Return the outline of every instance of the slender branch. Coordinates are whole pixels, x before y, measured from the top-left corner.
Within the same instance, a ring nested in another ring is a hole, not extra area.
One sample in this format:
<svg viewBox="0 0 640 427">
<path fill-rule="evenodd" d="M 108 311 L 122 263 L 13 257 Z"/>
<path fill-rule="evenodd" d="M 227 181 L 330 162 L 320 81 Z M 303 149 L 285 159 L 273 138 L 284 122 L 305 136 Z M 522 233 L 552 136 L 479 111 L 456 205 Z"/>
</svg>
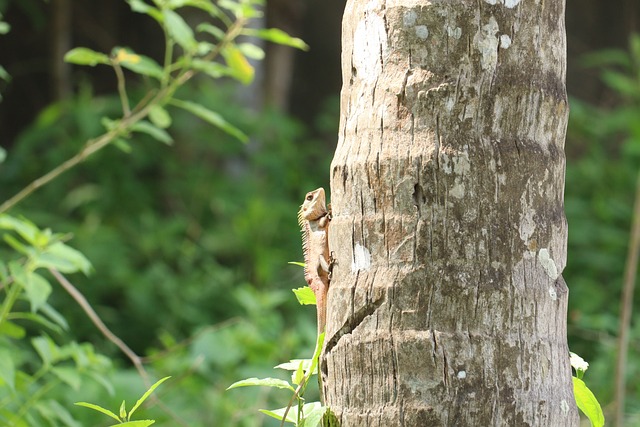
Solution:
<svg viewBox="0 0 640 427">
<path fill-rule="evenodd" d="M 106 338 L 117 346 L 132 362 L 142 378 L 147 388 L 151 386 L 148 373 L 142 364 L 141 358 L 132 350 L 117 336 L 107 327 L 90 305 L 82 293 L 75 288 L 62 274 L 53 268 L 49 268 L 50 273 L 52 274 L 64 289 L 68 292 L 94 324 Z"/>
<path fill-rule="evenodd" d="M 618 352 L 616 364 L 615 389 L 616 414 L 615 425 L 618 427 L 622 427 L 624 423 L 625 383 L 627 357 L 629 342 L 629 337 L 630 323 L 633 305 L 633 296 L 636 276 L 640 252 L 640 172 L 637 177 L 635 200 L 633 215 L 631 232 L 625 269 L 623 290 L 621 300 L 618 346 Z"/>
<path fill-rule="evenodd" d="M 118 91 L 122 106 L 123 113 L 123 117 L 128 117 L 131 113 L 128 97 L 126 89 L 126 83 L 124 74 L 122 68 L 119 63 L 117 59 L 112 59 L 111 63 L 115 71 L 117 77 L 117 81 Z"/>
</svg>

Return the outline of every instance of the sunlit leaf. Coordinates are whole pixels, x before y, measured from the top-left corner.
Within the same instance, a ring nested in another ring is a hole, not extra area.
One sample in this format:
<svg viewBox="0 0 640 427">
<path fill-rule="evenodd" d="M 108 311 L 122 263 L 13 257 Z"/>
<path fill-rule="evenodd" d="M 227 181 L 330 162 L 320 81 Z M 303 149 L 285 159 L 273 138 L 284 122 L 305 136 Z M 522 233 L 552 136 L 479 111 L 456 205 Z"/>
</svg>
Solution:
<svg viewBox="0 0 640 427">
<path fill-rule="evenodd" d="M 311 402 L 304 405 L 303 410 L 305 415 L 304 418 L 304 427 L 316 427 L 320 425 L 328 407 L 324 406 L 319 402 Z"/>
<path fill-rule="evenodd" d="M 307 51 L 310 47 L 301 39 L 291 36 L 285 32 L 277 28 L 265 29 L 252 29 L 248 28 L 243 30 L 243 34 L 250 36 L 254 36 L 274 43 L 289 46 Z"/>
<path fill-rule="evenodd" d="M 261 60 L 264 58 L 265 54 L 264 50 L 258 46 L 254 44 L 248 43 L 241 43 L 237 46 L 243 54 L 247 57 L 256 60 Z"/>
<path fill-rule="evenodd" d="M 87 275 L 91 272 L 92 268 L 91 264 L 87 258 L 79 251 L 61 242 L 56 242 L 48 247 L 36 260 L 38 266 L 46 268 L 52 268 L 64 273 L 71 273 L 80 271 Z"/>
<path fill-rule="evenodd" d="M 129 413 L 128 415 L 129 419 L 132 415 L 139 407 L 153 392 L 156 388 L 171 377 L 169 376 L 168 376 L 161 379 L 152 385 L 135 404 Z"/>
<path fill-rule="evenodd" d="M 155 423 L 155 420 L 138 420 L 134 421 L 130 421 L 122 423 L 120 423 L 116 425 L 112 425 L 109 427 L 147 427 Z"/>
<path fill-rule="evenodd" d="M 163 16 L 160 10 L 156 8 L 149 5 L 142 0 L 127 0 L 131 7 L 132 11 L 146 14 L 150 16 L 160 23 L 163 23 Z"/>
<path fill-rule="evenodd" d="M 75 405 L 84 407 L 95 410 L 108 416 L 118 421 L 119 422 L 121 421 L 119 417 L 115 414 L 109 410 L 101 407 L 101 406 L 85 402 L 75 402 Z M 123 424 L 118 424 L 121 425 Z"/>
<path fill-rule="evenodd" d="M 22 327 L 12 322 L 6 320 L 0 324 L 0 335 L 4 335 L 11 338 L 18 339 L 24 338 L 26 334 L 26 330 Z"/>
<path fill-rule="evenodd" d="M 248 379 L 242 380 L 234 383 L 227 388 L 228 390 L 240 387 L 253 386 L 262 386 L 273 387 L 283 389 L 287 389 L 292 391 L 296 391 L 288 382 L 280 379 L 272 378 L 265 378 L 261 379 L 255 378 L 250 378 Z"/>
<path fill-rule="evenodd" d="M 137 54 L 129 48 L 115 47 L 112 52 L 112 56 L 114 61 L 118 62 L 121 66 L 139 74 L 153 77 L 159 80 L 163 78 L 163 69 L 156 61 L 146 56 Z"/>
<path fill-rule="evenodd" d="M 40 336 L 31 339 L 31 343 L 42 360 L 44 365 L 49 365 L 53 363 L 58 358 L 59 352 L 59 348 L 49 337 L 45 336 Z"/>
<path fill-rule="evenodd" d="M 277 369 L 282 369 L 292 371 L 296 371 L 302 363 L 303 369 L 307 370 L 310 367 L 312 362 L 311 359 L 294 359 L 287 362 L 283 363 L 273 367 Z"/>
<path fill-rule="evenodd" d="M 248 141 L 248 136 L 239 129 L 228 122 L 219 114 L 210 110 L 203 106 L 192 102 L 173 99 L 170 104 L 188 111 L 240 140 L 240 141 L 244 142 Z"/>
<path fill-rule="evenodd" d="M 284 414 L 287 410 L 286 406 L 285 408 L 279 408 L 281 409 L 271 410 L 259 409 L 259 412 L 274 418 L 281 421 L 283 418 Z M 297 408 L 298 407 L 294 406 L 289 409 L 285 421 L 295 424 L 297 423 Z"/>
<path fill-rule="evenodd" d="M 601 406 L 591 391 L 582 380 L 575 377 L 572 377 L 576 402 L 578 407 L 589 419 L 593 427 L 603 427 L 605 421 Z"/>
<path fill-rule="evenodd" d="M 232 76 L 242 83 L 246 85 L 250 84 L 253 80 L 255 72 L 254 69 L 240 50 L 233 45 L 228 45 L 223 51 L 223 55 L 228 65 L 233 72 Z"/>
<path fill-rule="evenodd" d="M 293 293 L 294 293 L 300 305 L 316 305 L 316 297 L 314 293 L 310 287 L 307 286 L 295 289 L 292 289 Z"/>
<path fill-rule="evenodd" d="M 106 54 L 94 51 L 88 48 L 78 47 L 80 48 L 75 48 L 65 54 L 64 59 L 67 62 L 79 65 L 83 65 L 94 66 L 98 64 L 109 64 L 109 58 Z"/>
<path fill-rule="evenodd" d="M 124 399 L 121 403 L 119 410 L 119 415 L 122 420 L 127 419 L 127 414 L 125 401 Z"/>
</svg>

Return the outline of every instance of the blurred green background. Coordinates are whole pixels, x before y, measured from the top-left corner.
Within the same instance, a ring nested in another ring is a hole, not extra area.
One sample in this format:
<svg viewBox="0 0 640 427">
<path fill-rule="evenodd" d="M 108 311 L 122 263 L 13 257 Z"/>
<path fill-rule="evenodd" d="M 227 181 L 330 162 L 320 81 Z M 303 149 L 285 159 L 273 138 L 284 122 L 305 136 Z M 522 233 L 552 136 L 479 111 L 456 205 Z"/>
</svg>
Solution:
<svg viewBox="0 0 640 427">
<path fill-rule="evenodd" d="M 255 409 L 281 406 L 289 399 L 285 392 L 249 388 L 224 392 L 226 387 L 240 378 L 274 376 L 273 366 L 292 358 L 310 357 L 315 341 L 315 308 L 299 306 L 290 290 L 305 285 L 301 268 L 286 263 L 301 260 L 300 237 L 295 216 L 304 192 L 329 184 L 329 164 L 335 147 L 338 124 L 340 18 L 345 2 L 336 0 L 272 0 L 265 7 L 267 28 L 276 26 L 304 39 L 312 48 L 306 53 L 268 45 L 266 61 L 257 67 L 259 80 L 249 88 L 200 80 L 180 95 L 212 108 L 252 137 L 246 146 L 191 115 L 175 113 L 171 132 L 176 144 L 169 147 L 139 136 L 128 153 L 111 146 L 20 204 L 12 213 L 25 215 L 39 225 L 74 235 L 71 244 L 90 259 L 96 270 L 88 279 L 77 274 L 71 278 L 109 327 L 139 354 L 147 356 L 148 367 L 158 377 L 173 375 L 173 382 L 158 389 L 163 402 L 175 413 L 173 417 L 157 407 L 147 411 L 163 426 L 174 425 L 177 417 L 191 426 L 246 426 L 275 425 Z M 632 37 L 640 21 L 640 7 L 635 1 L 571 1 L 567 4 L 568 78 L 571 112 L 567 143 L 566 211 L 569 224 L 568 266 L 563 273 L 570 289 L 569 347 L 592 364 L 584 379 L 606 409 L 612 401 L 620 293 L 631 222 L 635 181 L 640 164 L 640 39 Z M 101 117 L 120 113 L 112 70 L 73 68 L 62 63 L 60 53 L 79 45 L 109 52 L 113 45 L 127 45 L 156 58 L 163 54 L 156 27 L 143 16 L 132 13 L 124 1 L 102 0 L 0 0 L 0 10 L 12 31 L 0 37 L 0 61 L 13 79 L 0 84 L 0 144 L 8 154 L 0 169 L 0 202 L 77 151 L 86 140 L 102 132 Z M 98 351 L 114 360 L 110 371 L 116 395 L 110 396 L 98 383 L 84 382 L 79 392 L 63 388 L 51 391 L 51 398 L 70 409 L 83 425 L 101 425 L 89 411 L 71 405 L 81 399 L 117 409 L 121 398 L 133 403 L 145 387 L 126 359 L 100 335 L 76 304 L 63 292 L 53 292 L 52 303 L 69 320 L 74 340 L 92 342 Z M 640 323 L 633 321 L 628 368 L 628 426 L 640 426 Z M 640 309 L 640 296 L 635 296 L 635 313 Z M 62 345 L 65 337 L 51 336 Z"/>
</svg>

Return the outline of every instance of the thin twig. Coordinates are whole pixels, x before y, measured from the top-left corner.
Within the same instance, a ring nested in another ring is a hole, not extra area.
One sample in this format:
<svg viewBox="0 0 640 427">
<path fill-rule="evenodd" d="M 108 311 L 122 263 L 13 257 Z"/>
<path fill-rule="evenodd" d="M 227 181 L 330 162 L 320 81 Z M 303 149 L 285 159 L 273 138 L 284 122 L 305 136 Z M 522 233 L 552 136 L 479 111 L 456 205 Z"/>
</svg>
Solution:
<svg viewBox="0 0 640 427">
<path fill-rule="evenodd" d="M 121 102 L 123 113 L 123 117 L 128 117 L 131 113 L 128 96 L 126 89 L 126 82 L 124 74 L 120 65 L 117 58 L 110 60 L 116 74 L 118 91 Z"/>
<path fill-rule="evenodd" d="M 639 172 L 636 185 L 635 203 L 632 218 L 632 226 L 625 269 L 623 290 L 621 300 L 618 345 L 618 352 L 616 365 L 615 388 L 616 415 L 615 424 L 618 427 L 623 427 L 624 423 L 625 380 L 627 357 L 629 342 L 630 321 L 633 307 L 633 297 L 636 275 L 640 253 L 640 172 Z"/>
<path fill-rule="evenodd" d="M 53 268 L 49 268 L 50 272 L 62 286 L 80 306 L 94 324 L 106 338 L 117 346 L 131 361 L 142 378 L 147 388 L 151 386 L 148 373 L 143 365 L 140 357 L 132 350 L 117 336 L 107 327 L 90 305 L 82 293 L 75 288 L 62 274 Z"/>
</svg>

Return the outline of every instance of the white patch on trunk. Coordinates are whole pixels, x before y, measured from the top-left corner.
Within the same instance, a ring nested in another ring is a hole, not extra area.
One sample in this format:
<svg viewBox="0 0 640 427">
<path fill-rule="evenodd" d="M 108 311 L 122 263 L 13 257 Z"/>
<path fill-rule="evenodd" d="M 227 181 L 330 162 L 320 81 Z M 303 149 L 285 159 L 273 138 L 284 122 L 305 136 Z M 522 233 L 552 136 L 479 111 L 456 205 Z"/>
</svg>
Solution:
<svg viewBox="0 0 640 427">
<path fill-rule="evenodd" d="M 499 40 L 496 35 L 499 30 L 498 24 L 495 18 L 491 16 L 488 23 L 482 27 L 480 31 L 474 36 L 474 43 L 481 56 L 481 65 L 483 70 L 491 69 L 495 69 L 497 64 L 497 51 Z"/>
<path fill-rule="evenodd" d="M 527 206 L 524 194 L 521 198 L 521 202 L 525 211 L 520 215 L 520 219 L 519 234 L 523 242 L 526 244 L 528 243 L 536 228 L 536 224 L 533 218 L 535 212 Z"/>
<path fill-rule="evenodd" d="M 448 36 L 453 38 L 456 39 L 460 39 L 461 35 L 461 28 L 459 27 L 451 28 L 453 27 L 447 27 L 447 32 Z"/>
<path fill-rule="evenodd" d="M 499 3 L 502 4 L 508 8 L 513 8 L 519 4 L 521 0 L 485 0 L 485 2 L 491 5 L 494 5 Z"/>
<path fill-rule="evenodd" d="M 356 242 L 354 249 L 354 256 L 353 261 L 351 267 L 351 272 L 356 272 L 362 270 L 367 270 L 371 265 L 371 255 L 368 249 Z"/>
<path fill-rule="evenodd" d="M 506 49 L 510 47 L 511 43 L 511 39 L 508 35 L 504 34 L 500 36 L 500 47 L 504 49 Z"/>
<path fill-rule="evenodd" d="M 538 252 L 538 261 L 548 275 L 552 280 L 556 280 L 559 276 L 558 270 L 556 265 L 554 261 L 550 256 L 549 252 L 545 247 Z"/>
<path fill-rule="evenodd" d="M 385 54 L 387 49 L 387 37 L 384 20 L 374 12 L 371 12 L 366 14 L 364 19 L 360 20 L 354 34 L 353 47 L 353 63 L 357 71 L 357 76 L 362 79 L 369 82 L 373 82 L 381 72 L 382 68 L 381 59 Z"/>
<path fill-rule="evenodd" d="M 417 37 L 424 40 L 425 39 L 427 38 L 429 33 L 428 28 L 424 25 L 420 25 L 415 27 L 415 32 Z"/>
<path fill-rule="evenodd" d="M 417 13 L 413 10 L 409 10 L 403 14 L 403 24 L 408 27 L 414 26 L 417 19 Z"/>
<path fill-rule="evenodd" d="M 554 287 L 552 286 L 551 286 L 548 291 L 550 296 L 553 301 L 557 300 L 557 293 Z"/>
<path fill-rule="evenodd" d="M 466 372 L 464 370 L 457 372 L 457 378 L 460 379 L 465 379 L 466 377 Z"/>
<path fill-rule="evenodd" d="M 561 409 L 564 415 L 568 413 L 570 408 L 566 400 L 564 399 L 562 400 L 561 401 Z"/>
</svg>

